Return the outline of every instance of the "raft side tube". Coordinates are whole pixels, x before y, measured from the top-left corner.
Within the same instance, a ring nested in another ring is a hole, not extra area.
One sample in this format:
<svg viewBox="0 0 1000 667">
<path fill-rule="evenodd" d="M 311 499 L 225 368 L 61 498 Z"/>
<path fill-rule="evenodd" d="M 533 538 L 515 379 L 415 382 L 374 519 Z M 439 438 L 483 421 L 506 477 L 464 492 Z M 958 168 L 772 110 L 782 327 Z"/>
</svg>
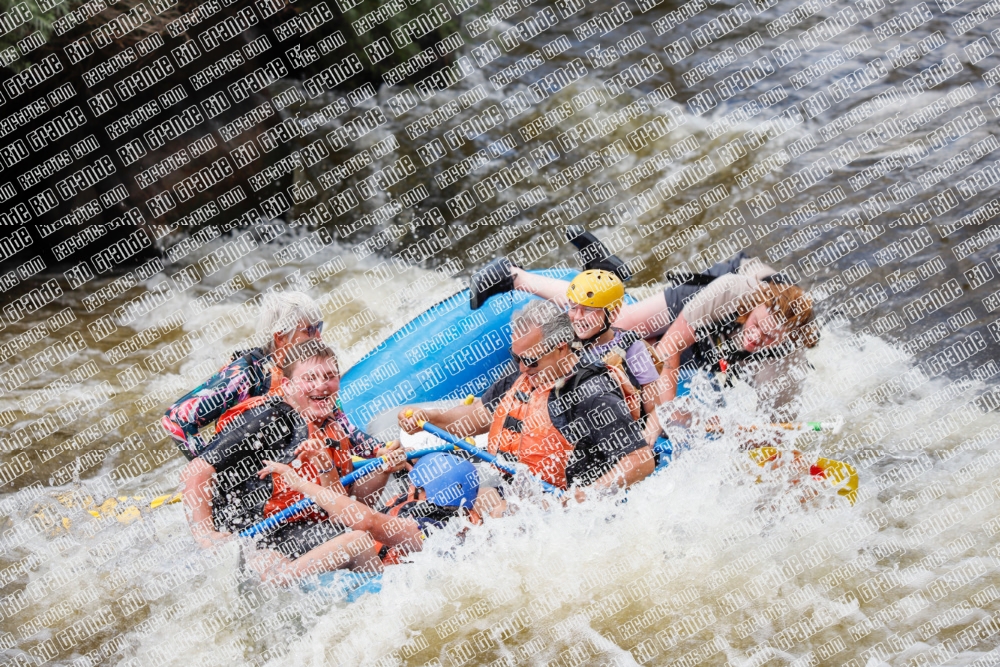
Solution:
<svg viewBox="0 0 1000 667">
<path fill-rule="evenodd" d="M 351 422 L 358 425 L 367 424 L 383 412 L 402 405 L 463 398 L 470 394 L 480 396 L 493 382 L 516 369 L 509 351 L 511 340 L 509 324 L 512 313 L 529 301 L 540 297 L 517 291 L 492 297 L 478 310 L 472 311 L 469 305 L 469 293 L 466 289 L 439 302 L 408 322 L 349 369 L 342 378 L 340 393 L 341 404 Z M 549 269 L 532 272 L 568 281 L 579 273 L 575 270 Z"/>
</svg>

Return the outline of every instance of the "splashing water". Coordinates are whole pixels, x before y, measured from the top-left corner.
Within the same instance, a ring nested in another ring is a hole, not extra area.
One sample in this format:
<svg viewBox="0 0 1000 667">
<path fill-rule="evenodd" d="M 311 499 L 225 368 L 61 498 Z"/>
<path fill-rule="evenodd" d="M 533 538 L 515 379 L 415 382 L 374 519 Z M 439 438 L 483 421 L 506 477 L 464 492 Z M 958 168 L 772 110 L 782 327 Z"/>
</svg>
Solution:
<svg viewBox="0 0 1000 667">
<path fill-rule="evenodd" d="M 456 521 L 427 540 L 410 564 L 388 569 L 380 592 L 347 604 L 337 594 L 268 588 L 240 573 L 240 547 L 233 542 L 206 553 L 194 547 L 179 504 L 142 512 L 142 520 L 90 517 L 86 499 L 174 492 L 182 463 L 175 457 L 127 478 L 112 472 L 136 457 L 123 443 L 90 467 L 81 450 L 76 470 L 55 487 L 28 485 L 0 499 L 6 519 L 0 577 L 17 591 L 3 600 L 8 646 L 69 646 L 80 659 L 126 665 L 270 663 L 319 664 L 673 664 L 840 664 L 856 656 L 879 657 L 901 649 L 892 664 L 959 655 L 970 661 L 991 646 L 965 632 L 972 622 L 986 618 L 987 609 L 997 597 L 992 535 L 999 512 L 989 462 L 999 423 L 994 413 L 972 417 L 968 407 L 987 387 L 979 380 L 920 377 L 916 358 L 881 338 L 853 335 L 846 322 L 833 320 L 809 358 L 814 367 L 800 401 L 809 418 L 847 417 L 843 433 L 781 433 L 773 445 L 853 461 L 861 477 L 859 502 L 851 508 L 829 485 L 779 469 L 767 474 L 742 452 L 738 425 L 758 422 L 755 393 L 743 383 L 724 389 L 718 406 L 715 391 L 696 384 L 692 393 L 698 419 L 716 414 L 726 433 L 711 438 L 693 429 L 674 462 L 620 499 L 603 499 L 564 508 L 530 495 L 513 500 L 518 512 L 478 528 Z M 359 329 L 333 328 L 326 334 L 357 359 L 366 335 L 416 315 L 435 299 L 425 292 L 397 305 L 367 297 L 346 305 L 339 322 L 367 312 Z M 220 363 L 252 333 L 247 321 L 144 386 L 144 392 L 169 391 L 170 397 Z M 411 267 L 390 288 L 431 281 L 441 293 L 461 287 L 456 279 Z M 190 315 L 183 327 L 164 336 L 162 347 L 231 310 L 221 304 Z M 335 292 L 373 266 L 361 259 L 315 286 Z M 154 413 L 134 413 L 138 393 L 121 392 L 110 403 L 144 425 Z M 285 267 L 306 276 L 319 267 L 319 260 Z M 73 392 L 83 392 L 108 378 L 104 369 Z M 927 448 L 912 434 L 944 434 Z M 64 475 L 39 467 L 29 481 Z M 230 277 L 254 264 L 250 256 L 230 268 Z M 894 424 L 890 433 L 871 430 L 880 423 Z M 152 314 L 138 328 L 160 321 Z"/>
</svg>

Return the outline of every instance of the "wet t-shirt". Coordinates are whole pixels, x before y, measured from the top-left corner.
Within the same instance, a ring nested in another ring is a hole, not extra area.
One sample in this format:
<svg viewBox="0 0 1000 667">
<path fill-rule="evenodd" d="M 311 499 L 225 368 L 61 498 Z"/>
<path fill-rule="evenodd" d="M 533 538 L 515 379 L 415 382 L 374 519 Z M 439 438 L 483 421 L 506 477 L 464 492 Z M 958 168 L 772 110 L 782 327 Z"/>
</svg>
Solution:
<svg viewBox="0 0 1000 667">
<path fill-rule="evenodd" d="M 718 277 L 692 297 L 684 307 L 682 313 L 690 326 L 696 329 L 725 321 L 735 313 L 741 304 L 751 303 L 752 296 L 759 288 L 764 278 L 774 275 L 777 271 L 755 259 L 742 261 L 737 272 Z"/>
</svg>

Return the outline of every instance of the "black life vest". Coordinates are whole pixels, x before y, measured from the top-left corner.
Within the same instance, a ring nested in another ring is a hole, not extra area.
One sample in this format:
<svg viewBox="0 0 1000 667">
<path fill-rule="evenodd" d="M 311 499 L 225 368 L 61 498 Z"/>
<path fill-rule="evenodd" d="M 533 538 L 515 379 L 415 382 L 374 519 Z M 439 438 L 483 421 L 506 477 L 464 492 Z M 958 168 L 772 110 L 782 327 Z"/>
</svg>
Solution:
<svg viewBox="0 0 1000 667">
<path fill-rule="evenodd" d="M 722 370 L 720 361 L 725 361 L 730 374 L 728 381 L 745 373 L 765 362 L 780 359 L 794 352 L 800 346 L 787 338 L 778 345 L 752 352 L 745 351 L 742 342 L 743 325 L 738 322 L 739 313 L 732 313 L 726 320 L 701 327 L 695 332 L 696 336 L 695 344 L 692 348 L 695 364 L 714 373 Z"/>
<path fill-rule="evenodd" d="M 722 359 L 738 376 L 741 368 L 746 369 L 766 361 L 784 357 L 796 348 L 785 344 L 751 353 L 743 349 L 742 340 L 743 325 L 738 322 L 739 314 L 734 311 L 725 320 L 700 327 L 695 333 L 696 339 L 689 358 L 682 359 L 682 363 L 715 372 L 719 372 Z M 702 273 L 678 272 L 667 272 L 666 277 L 674 284 L 667 291 L 668 306 L 676 316 L 687 302 L 708 285 L 721 276 L 737 272 L 742 262 L 749 257 L 742 251 L 731 258 L 717 263 Z M 766 283 L 788 284 L 788 280 L 779 271 L 760 280 Z"/>
</svg>

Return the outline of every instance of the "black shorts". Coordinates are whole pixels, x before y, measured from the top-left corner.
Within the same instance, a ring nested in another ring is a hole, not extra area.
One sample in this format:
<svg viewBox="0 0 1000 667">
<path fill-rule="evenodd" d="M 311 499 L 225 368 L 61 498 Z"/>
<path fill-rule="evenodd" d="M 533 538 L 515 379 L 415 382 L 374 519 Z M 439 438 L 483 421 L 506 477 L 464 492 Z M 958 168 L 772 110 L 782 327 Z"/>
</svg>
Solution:
<svg viewBox="0 0 1000 667">
<path fill-rule="evenodd" d="M 670 321 L 674 320 L 680 313 L 684 306 L 698 292 L 705 287 L 705 283 L 697 283 L 689 284 L 672 285 L 664 289 L 665 302 L 670 314 Z M 741 251 L 729 259 L 720 261 L 707 269 L 696 277 L 705 280 L 709 278 L 716 278 L 728 274 L 737 272 L 742 262 L 749 257 Z"/>
<path fill-rule="evenodd" d="M 320 545 L 345 533 L 345 528 L 339 524 L 328 520 L 319 521 L 309 520 L 288 522 L 283 524 L 262 538 L 258 546 L 263 548 L 274 549 L 294 560 Z"/>
</svg>

